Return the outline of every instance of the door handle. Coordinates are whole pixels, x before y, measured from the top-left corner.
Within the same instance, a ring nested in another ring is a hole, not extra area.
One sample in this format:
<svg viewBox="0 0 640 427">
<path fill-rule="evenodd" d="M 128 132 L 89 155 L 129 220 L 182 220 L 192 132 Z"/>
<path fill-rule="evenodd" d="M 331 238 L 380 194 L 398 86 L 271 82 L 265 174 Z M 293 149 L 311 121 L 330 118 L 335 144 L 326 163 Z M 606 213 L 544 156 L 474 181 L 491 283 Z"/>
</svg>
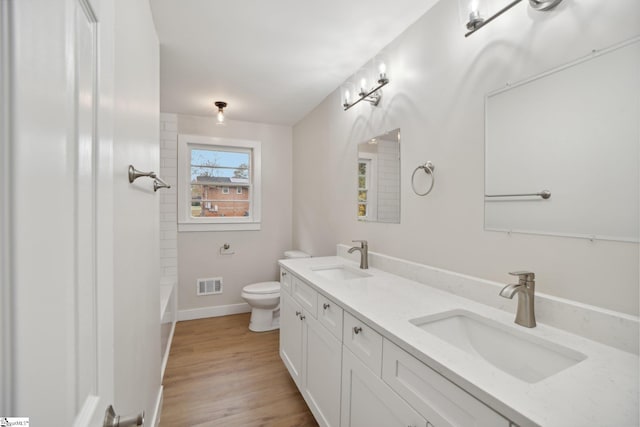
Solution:
<svg viewBox="0 0 640 427">
<path fill-rule="evenodd" d="M 105 417 L 103 427 L 127 427 L 144 426 L 144 419 L 145 413 L 143 412 L 137 415 L 128 416 L 122 417 L 116 414 L 114 409 L 112 405 L 110 405 L 105 412 Z"/>
</svg>

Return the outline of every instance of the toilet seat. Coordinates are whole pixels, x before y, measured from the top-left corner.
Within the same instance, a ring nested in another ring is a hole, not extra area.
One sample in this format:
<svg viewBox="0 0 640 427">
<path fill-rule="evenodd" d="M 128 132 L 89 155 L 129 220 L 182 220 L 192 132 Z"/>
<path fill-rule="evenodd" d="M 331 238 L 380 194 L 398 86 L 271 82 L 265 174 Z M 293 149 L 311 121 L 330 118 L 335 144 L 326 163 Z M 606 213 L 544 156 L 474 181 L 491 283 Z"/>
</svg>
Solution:
<svg viewBox="0 0 640 427">
<path fill-rule="evenodd" d="M 248 285 L 243 288 L 243 292 L 250 294 L 258 294 L 256 295 L 265 294 L 271 294 L 280 292 L 280 282 L 273 281 L 269 282 L 262 282 Z"/>
</svg>

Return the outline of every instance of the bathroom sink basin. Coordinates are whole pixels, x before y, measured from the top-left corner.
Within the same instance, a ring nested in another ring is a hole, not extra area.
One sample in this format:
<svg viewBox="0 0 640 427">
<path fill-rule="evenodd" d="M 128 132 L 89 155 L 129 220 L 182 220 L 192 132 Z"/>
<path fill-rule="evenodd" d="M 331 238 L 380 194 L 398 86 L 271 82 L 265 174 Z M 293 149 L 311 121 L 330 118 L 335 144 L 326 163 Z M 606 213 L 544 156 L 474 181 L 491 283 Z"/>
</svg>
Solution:
<svg viewBox="0 0 640 427">
<path fill-rule="evenodd" d="M 320 276 L 326 279 L 333 280 L 347 280 L 366 277 L 370 277 L 371 275 L 361 270 L 342 265 L 335 265 L 331 266 L 327 266 L 317 267 L 310 269 Z"/>
<path fill-rule="evenodd" d="M 477 358 L 494 366 L 506 373 L 528 383 L 536 383 L 568 368 L 587 358 L 585 355 L 561 345 L 521 332 L 514 328 L 464 310 L 454 310 L 446 312 L 409 320 L 412 324 Z"/>
</svg>

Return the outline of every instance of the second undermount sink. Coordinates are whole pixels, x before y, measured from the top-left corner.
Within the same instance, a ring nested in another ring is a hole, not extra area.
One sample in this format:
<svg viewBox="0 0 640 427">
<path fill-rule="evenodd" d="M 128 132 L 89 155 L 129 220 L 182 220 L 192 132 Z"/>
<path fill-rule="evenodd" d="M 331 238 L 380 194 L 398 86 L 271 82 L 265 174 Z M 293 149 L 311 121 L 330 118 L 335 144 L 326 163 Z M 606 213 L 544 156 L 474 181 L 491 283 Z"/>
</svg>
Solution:
<svg viewBox="0 0 640 427">
<path fill-rule="evenodd" d="M 587 358 L 585 355 L 576 351 L 550 341 L 521 332 L 512 327 L 464 310 L 454 310 L 410 320 L 412 324 L 458 348 L 496 367 L 506 373 L 528 383 L 536 383 L 568 368 Z"/>
<path fill-rule="evenodd" d="M 331 266 L 324 266 L 312 268 L 310 269 L 315 273 L 320 276 L 326 279 L 333 280 L 347 280 L 366 277 L 370 277 L 371 275 L 360 270 L 350 267 L 343 265 L 333 265 Z"/>
</svg>

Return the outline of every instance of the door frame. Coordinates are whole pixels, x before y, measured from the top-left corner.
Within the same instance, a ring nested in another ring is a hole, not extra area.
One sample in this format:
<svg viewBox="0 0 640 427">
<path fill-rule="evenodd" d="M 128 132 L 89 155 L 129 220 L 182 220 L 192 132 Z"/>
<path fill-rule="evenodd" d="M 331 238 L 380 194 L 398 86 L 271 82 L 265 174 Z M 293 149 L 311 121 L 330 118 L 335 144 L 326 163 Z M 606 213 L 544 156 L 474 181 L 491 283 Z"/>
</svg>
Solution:
<svg viewBox="0 0 640 427">
<path fill-rule="evenodd" d="M 13 342 L 12 335 L 12 270 L 10 253 L 11 245 L 11 195 L 9 183 L 9 178 L 11 174 L 10 150 L 11 128 L 10 114 L 11 106 L 11 77 L 9 63 L 11 57 L 10 44 L 11 31 L 9 17 L 10 0 L 0 0 L 0 163 L 0 286 L 0 415 L 9 415 L 13 412 L 12 397 L 13 382 L 12 355 Z"/>
</svg>

